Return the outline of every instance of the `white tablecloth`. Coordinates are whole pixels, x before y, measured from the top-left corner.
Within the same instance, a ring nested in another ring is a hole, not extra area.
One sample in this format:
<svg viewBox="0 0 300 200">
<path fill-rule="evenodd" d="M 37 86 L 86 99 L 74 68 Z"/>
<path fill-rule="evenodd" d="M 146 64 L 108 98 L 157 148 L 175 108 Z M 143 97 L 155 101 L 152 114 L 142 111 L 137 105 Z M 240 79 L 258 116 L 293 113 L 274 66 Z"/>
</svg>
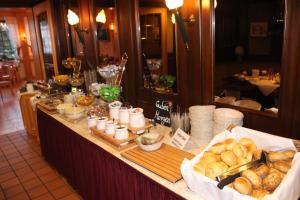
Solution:
<svg viewBox="0 0 300 200">
<path fill-rule="evenodd" d="M 279 87 L 280 87 L 280 84 L 274 83 L 274 81 L 272 80 L 260 80 L 262 79 L 257 80 L 253 79 L 249 79 L 249 82 L 252 84 L 257 86 L 264 96 L 268 96 L 269 95 Z"/>
</svg>

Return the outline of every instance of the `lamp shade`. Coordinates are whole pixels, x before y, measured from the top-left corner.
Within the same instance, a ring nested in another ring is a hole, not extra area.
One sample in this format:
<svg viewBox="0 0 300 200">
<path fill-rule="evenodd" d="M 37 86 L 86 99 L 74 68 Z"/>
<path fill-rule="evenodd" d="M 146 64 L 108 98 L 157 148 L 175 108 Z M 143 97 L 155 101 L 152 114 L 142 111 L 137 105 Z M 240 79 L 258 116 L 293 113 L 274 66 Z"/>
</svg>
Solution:
<svg viewBox="0 0 300 200">
<path fill-rule="evenodd" d="M 172 13 L 171 18 L 172 23 L 175 24 L 176 22 L 176 21 L 174 13 Z"/>
<path fill-rule="evenodd" d="M 183 0 L 165 0 L 167 8 L 168 7 L 171 11 L 171 9 L 175 9 L 182 6 L 183 4 Z"/>
<path fill-rule="evenodd" d="M 103 23 L 103 25 L 106 21 L 106 17 L 105 12 L 103 9 L 97 14 L 96 18 L 96 22 Z"/>
<path fill-rule="evenodd" d="M 68 19 L 68 23 L 71 25 L 75 25 L 79 23 L 79 19 L 78 15 L 74 12 L 72 10 L 68 9 L 68 13 L 67 17 Z"/>
</svg>

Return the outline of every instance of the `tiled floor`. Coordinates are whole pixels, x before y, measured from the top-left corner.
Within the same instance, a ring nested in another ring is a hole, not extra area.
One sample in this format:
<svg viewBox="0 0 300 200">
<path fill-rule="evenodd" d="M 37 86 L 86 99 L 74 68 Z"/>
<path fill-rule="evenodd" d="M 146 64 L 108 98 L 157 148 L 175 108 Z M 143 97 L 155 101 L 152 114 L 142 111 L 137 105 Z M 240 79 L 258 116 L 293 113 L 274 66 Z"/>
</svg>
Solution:
<svg viewBox="0 0 300 200">
<path fill-rule="evenodd" d="M 1 91 L 3 95 L 3 102 L 0 96 L 0 135 L 9 133 L 24 129 L 24 127 L 22 119 L 18 100 L 17 93 L 18 90 L 23 83 L 24 82 L 22 82 L 15 85 L 13 91 L 14 89 L 14 94 L 11 94 L 11 92 L 9 89 L 5 89 L 1 88 Z"/>
<path fill-rule="evenodd" d="M 80 198 L 68 183 L 64 179 L 63 177 L 59 175 L 57 171 L 47 164 L 41 156 L 40 147 L 36 140 L 27 135 L 25 131 L 19 131 L 17 132 L 0 136 L 0 200 L 26 200 L 30 199 L 39 200 L 52 200 L 56 199 L 67 200 L 79 200 Z"/>
</svg>

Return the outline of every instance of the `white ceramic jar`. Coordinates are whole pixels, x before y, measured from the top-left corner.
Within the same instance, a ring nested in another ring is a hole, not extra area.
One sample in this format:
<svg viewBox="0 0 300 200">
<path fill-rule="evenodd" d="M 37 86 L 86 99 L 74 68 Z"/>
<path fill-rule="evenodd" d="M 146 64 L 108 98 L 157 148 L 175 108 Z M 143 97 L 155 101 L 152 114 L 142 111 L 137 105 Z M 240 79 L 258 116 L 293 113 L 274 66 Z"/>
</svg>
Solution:
<svg viewBox="0 0 300 200">
<path fill-rule="evenodd" d="M 89 130 L 91 127 L 95 127 L 97 124 L 97 118 L 92 116 L 93 117 L 88 117 L 87 120 L 87 124 Z"/>
<path fill-rule="evenodd" d="M 114 135 L 115 134 L 115 130 L 116 124 L 112 121 L 107 121 L 105 127 L 105 133 L 109 135 Z"/>
<path fill-rule="evenodd" d="M 106 126 L 107 118 L 105 117 L 100 117 L 102 118 L 98 118 L 97 121 L 97 125 L 96 126 L 97 130 L 105 130 Z"/>
<path fill-rule="evenodd" d="M 121 107 L 119 111 L 119 123 L 122 124 L 128 124 L 129 122 L 129 118 L 131 110 L 132 109 L 130 109 L 126 107 Z"/>
<path fill-rule="evenodd" d="M 145 125 L 145 119 L 143 113 L 143 109 L 141 108 L 135 108 L 130 112 L 130 116 L 129 121 L 130 127 L 135 128 L 143 128 Z"/>
<path fill-rule="evenodd" d="M 111 119 L 118 120 L 119 118 L 119 111 L 121 107 L 122 103 L 118 101 L 114 101 L 116 102 L 113 102 L 109 104 L 109 114 Z"/>
<path fill-rule="evenodd" d="M 115 131 L 115 133 L 114 138 L 118 140 L 124 140 L 128 138 L 129 136 L 128 129 L 127 131 L 127 126 L 122 125 L 120 126 L 116 126 Z"/>
</svg>

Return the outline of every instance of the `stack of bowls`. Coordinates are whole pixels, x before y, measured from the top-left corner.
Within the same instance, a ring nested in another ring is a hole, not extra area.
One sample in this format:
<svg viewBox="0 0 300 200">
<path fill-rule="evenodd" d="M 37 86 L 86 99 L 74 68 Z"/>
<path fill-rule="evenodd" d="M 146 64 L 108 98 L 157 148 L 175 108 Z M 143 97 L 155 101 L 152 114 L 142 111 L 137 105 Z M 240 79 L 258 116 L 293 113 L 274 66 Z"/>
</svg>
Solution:
<svg viewBox="0 0 300 200">
<path fill-rule="evenodd" d="M 219 108 L 215 110 L 214 115 L 214 126 L 213 131 L 214 135 L 218 134 L 224 131 L 228 128 L 228 126 L 232 124 L 232 125 L 241 126 L 243 125 L 243 121 L 244 115 L 239 111 L 233 109 L 225 108 Z"/>
<path fill-rule="evenodd" d="M 213 105 L 206 105 L 204 106 L 193 106 L 189 108 L 189 113 L 191 128 L 191 138 L 196 144 L 205 145 L 209 143 L 213 136 L 213 122 L 215 106 Z"/>
</svg>

